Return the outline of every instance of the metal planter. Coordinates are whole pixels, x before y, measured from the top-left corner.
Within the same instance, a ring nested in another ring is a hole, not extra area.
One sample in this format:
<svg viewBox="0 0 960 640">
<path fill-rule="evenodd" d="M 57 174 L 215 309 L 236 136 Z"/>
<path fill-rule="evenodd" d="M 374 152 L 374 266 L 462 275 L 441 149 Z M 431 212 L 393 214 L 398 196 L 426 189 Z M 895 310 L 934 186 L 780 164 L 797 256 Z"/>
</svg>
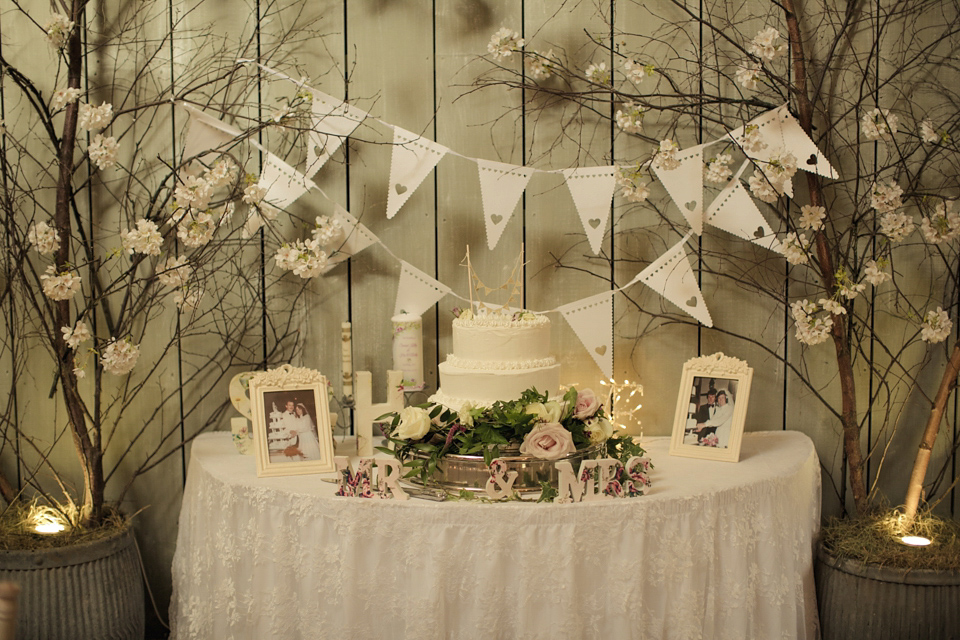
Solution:
<svg viewBox="0 0 960 640">
<path fill-rule="evenodd" d="M 50 549 L 0 551 L 0 581 L 13 581 L 21 587 L 16 638 L 38 638 L 55 640 L 126 639 L 142 639 L 144 632 L 144 598 L 140 564 L 132 529 L 128 528 L 114 536 L 93 542 Z"/>
</svg>

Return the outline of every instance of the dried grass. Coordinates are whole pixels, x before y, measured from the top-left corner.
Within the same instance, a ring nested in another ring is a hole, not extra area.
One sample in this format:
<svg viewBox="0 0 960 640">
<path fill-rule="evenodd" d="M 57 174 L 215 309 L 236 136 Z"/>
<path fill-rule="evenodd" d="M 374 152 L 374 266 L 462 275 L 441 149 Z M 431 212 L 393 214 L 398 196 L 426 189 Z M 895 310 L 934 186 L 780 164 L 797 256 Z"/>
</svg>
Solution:
<svg viewBox="0 0 960 640">
<path fill-rule="evenodd" d="M 826 524 L 821 532 L 821 541 L 825 548 L 836 556 L 857 559 L 872 564 L 901 569 L 960 570 L 960 521 L 947 520 L 928 514 L 918 514 L 915 524 L 909 532 L 902 530 L 900 513 L 885 511 L 866 515 L 859 518 L 833 519 Z M 932 543 L 925 547 L 913 547 L 900 542 L 900 537 L 907 534 L 927 537 Z"/>
<path fill-rule="evenodd" d="M 36 532 L 33 524 L 40 520 L 55 518 L 63 520 L 71 516 L 60 509 L 34 503 L 16 504 L 9 505 L 0 515 L 0 550 L 34 550 L 56 548 L 76 544 L 95 541 L 113 536 L 131 525 L 129 519 L 115 511 L 110 511 L 102 524 L 98 527 L 88 528 L 69 526 L 63 532 L 52 534 L 44 534 Z"/>
</svg>

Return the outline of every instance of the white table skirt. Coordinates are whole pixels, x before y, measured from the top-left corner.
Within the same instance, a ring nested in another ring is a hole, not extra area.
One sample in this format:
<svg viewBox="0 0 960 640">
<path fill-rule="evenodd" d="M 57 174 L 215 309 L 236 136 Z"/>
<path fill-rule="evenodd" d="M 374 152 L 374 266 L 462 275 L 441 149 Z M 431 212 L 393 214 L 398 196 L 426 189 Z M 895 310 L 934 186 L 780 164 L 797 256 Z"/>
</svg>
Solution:
<svg viewBox="0 0 960 640">
<path fill-rule="evenodd" d="M 653 438 L 643 443 L 654 463 L 653 488 L 645 497 L 576 504 L 479 504 L 467 502 L 389 501 L 334 497 L 335 486 L 310 475 L 257 479 L 254 458 L 236 455 L 229 432 L 203 435 L 193 445 L 173 566 L 173 598 L 169 609 L 174 639 L 413 638 L 490 638 L 815 639 L 817 620 L 811 556 L 820 515 L 820 472 L 812 441 L 798 432 L 745 433 L 739 464 L 668 456 L 668 438 Z"/>
</svg>

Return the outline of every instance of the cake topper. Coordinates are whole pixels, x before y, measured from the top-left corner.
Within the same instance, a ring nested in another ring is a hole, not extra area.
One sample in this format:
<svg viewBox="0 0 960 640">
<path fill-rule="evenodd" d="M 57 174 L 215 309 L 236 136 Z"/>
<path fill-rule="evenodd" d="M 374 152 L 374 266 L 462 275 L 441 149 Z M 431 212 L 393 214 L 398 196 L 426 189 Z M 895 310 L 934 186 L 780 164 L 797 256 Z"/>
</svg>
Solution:
<svg viewBox="0 0 960 640">
<path fill-rule="evenodd" d="M 519 309 L 523 307 L 524 260 L 524 247 L 521 243 L 520 252 L 510 275 L 504 283 L 495 288 L 485 285 L 473 268 L 471 263 L 469 245 L 466 248 L 466 255 L 460 266 L 466 266 L 468 270 L 468 277 L 470 281 L 470 300 L 471 306 L 477 313 L 504 315 L 511 315 L 514 307 Z M 498 306 L 488 305 L 484 300 L 494 291 L 509 291 L 506 302 Z"/>
</svg>

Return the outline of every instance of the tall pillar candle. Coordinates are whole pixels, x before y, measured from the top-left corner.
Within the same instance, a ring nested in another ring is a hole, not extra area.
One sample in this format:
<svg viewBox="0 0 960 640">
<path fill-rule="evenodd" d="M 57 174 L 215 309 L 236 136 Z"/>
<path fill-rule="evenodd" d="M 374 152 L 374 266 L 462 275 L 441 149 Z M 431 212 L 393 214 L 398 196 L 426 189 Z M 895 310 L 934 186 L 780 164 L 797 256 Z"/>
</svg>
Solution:
<svg viewBox="0 0 960 640">
<path fill-rule="evenodd" d="M 424 389 L 422 320 L 420 316 L 409 314 L 399 314 L 392 317 L 393 331 L 393 369 L 403 372 L 402 386 L 406 391 Z"/>
<path fill-rule="evenodd" d="M 353 395 L 352 346 L 352 328 L 350 322 L 343 322 L 341 326 L 342 348 L 342 385 L 343 395 L 348 401 Z"/>
</svg>

